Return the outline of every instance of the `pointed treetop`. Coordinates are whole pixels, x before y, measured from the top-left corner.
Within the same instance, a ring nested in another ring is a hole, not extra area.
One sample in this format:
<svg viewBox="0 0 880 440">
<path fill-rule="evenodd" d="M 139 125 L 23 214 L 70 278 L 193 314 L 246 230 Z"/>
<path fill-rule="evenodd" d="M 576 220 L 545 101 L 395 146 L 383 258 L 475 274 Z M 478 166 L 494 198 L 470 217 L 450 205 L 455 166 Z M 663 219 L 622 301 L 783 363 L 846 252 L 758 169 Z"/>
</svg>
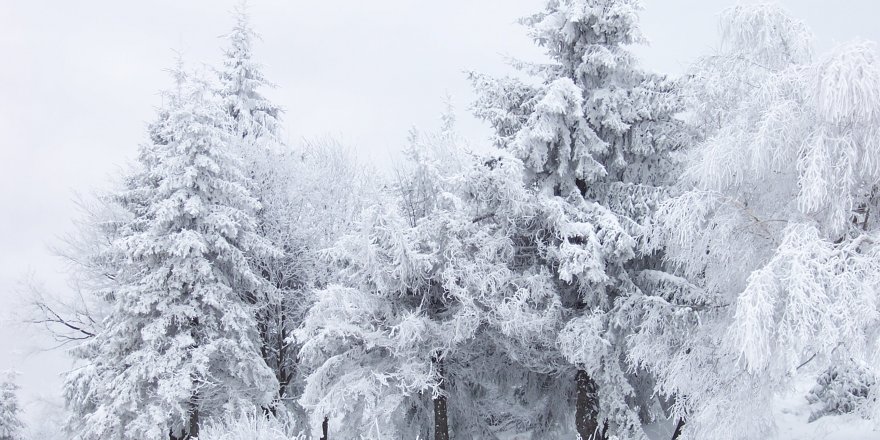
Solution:
<svg viewBox="0 0 880 440">
<path fill-rule="evenodd" d="M 189 76 L 186 70 L 185 62 L 182 51 L 173 50 L 174 56 L 174 63 L 172 67 L 164 69 L 171 77 L 173 81 L 173 87 L 168 90 L 159 91 L 163 98 L 167 97 L 169 101 L 167 104 L 163 102 L 163 107 L 169 107 L 173 106 L 176 99 L 180 99 L 183 94 L 183 89 L 187 81 Z"/>
<path fill-rule="evenodd" d="M 454 134 L 456 122 L 455 108 L 452 95 L 447 92 L 444 97 L 444 111 L 441 117 L 441 133 L 446 136 L 450 136 Z"/>
<path fill-rule="evenodd" d="M 261 37 L 254 31 L 250 21 L 249 5 L 246 0 L 240 0 L 234 7 L 232 13 L 235 20 L 235 24 L 232 30 L 226 37 L 230 42 L 231 47 L 226 50 L 227 56 L 231 58 L 238 58 L 249 59 L 251 56 L 251 49 L 252 41 Z"/>
<path fill-rule="evenodd" d="M 638 25 L 638 13 L 642 8 L 641 0 L 551 0 L 543 11 L 520 21 L 530 28 L 530 34 L 539 45 L 546 49 L 548 56 L 562 66 L 565 75 L 574 78 L 574 74 L 595 75 L 599 73 L 599 67 L 609 71 L 625 69 L 632 63 L 632 56 L 626 52 L 614 49 L 619 46 L 643 43 L 645 42 Z"/>
<path fill-rule="evenodd" d="M 9 370 L 0 373 L 0 440 L 17 440 L 22 439 L 22 431 L 24 426 L 20 419 L 21 408 L 18 401 L 16 394 L 19 388 L 16 382 L 17 372 Z"/>
<path fill-rule="evenodd" d="M 283 110 L 261 94 L 260 89 L 264 87 L 273 88 L 274 84 L 270 83 L 263 74 L 261 65 L 253 60 L 253 41 L 260 38 L 252 27 L 246 1 L 241 1 L 236 6 L 233 12 L 235 24 L 231 32 L 225 36 L 228 41 L 228 46 L 224 51 L 223 69 L 220 73 L 221 88 L 220 93 L 224 100 L 227 113 L 233 118 L 235 129 L 242 138 L 249 139 L 249 143 L 270 140 L 277 142 L 281 132 L 280 116 Z"/>
</svg>

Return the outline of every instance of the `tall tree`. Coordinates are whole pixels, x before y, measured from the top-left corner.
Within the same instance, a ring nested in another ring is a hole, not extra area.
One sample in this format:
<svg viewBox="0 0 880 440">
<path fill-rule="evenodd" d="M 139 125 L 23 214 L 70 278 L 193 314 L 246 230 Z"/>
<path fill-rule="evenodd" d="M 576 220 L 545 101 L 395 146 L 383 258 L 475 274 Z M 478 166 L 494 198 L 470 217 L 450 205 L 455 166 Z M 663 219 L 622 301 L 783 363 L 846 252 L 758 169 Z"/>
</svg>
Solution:
<svg viewBox="0 0 880 440">
<path fill-rule="evenodd" d="M 268 404 L 278 384 L 259 354 L 256 322 L 244 295 L 262 282 L 250 269 L 244 254 L 258 249 L 268 254 L 278 253 L 255 233 L 254 213 L 260 205 L 249 193 L 247 181 L 230 151 L 233 140 L 228 136 L 228 119 L 207 84 L 201 80 L 178 81 L 178 89 L 158 127 L 151 132 L 151 141 L 142 148 L 140 160 L 145 172 L 131 179 L 129 189 L 118 197 L 134 217 L 112 246 L 124 260 L 115 276 L 118 286 L 113 295 L 113 305 L 101 332 L 74 352 L 85 362 L 66 378 L 66 395 L 75 415 L 77 438 L 143 439 L 196 438 L 202 418 L 243 407 Z"/>
<path fill-rule="evenodd" d="M 626 313 L 628 299 L 653 286 L 637 284 L 639 272 L 660 265 L 656 258 L 637 254 L 637 241 L 643 236 L 643 223 L 662 198 L 674 167 L 671 155 L 683 142 L 681 125 L 676 118 L 681 106 L 675 82 L 640 69 L 628 46 L 643 41 L 637 25 L 640 2 L 636 0 L 551 0 L 544 11 L 523 20 L 536 42 L 545 49 L 551 61 L 545 64 L 513 63 L 536 81 L 471 75 L 479 96 L 474 113 L 494 126 L 496 144 L 514 153 L 526 165 L 527 185 L 536 192 L 549 220 L 543 235 L 533 235 L 526 243 L 541 250 L 539 264 L 551 273 L 554 302 L 559 305 L 558 320 L 543 338 L 548 348 L 566 360 L 551 372 L 558 377 L 569 375 L 573 384 L 576 432 L 584 439 L 604 439 L 607 433 L 644 438 L 636 402 L 643 397 L 625 362 L 628 330 L 619 314 Z"/>
<path fill-rule="evenodd" d="M 20 418 L 21 409 L 18 402 L 18 397 L 16 393 L 19 388 L 15 381 L 15 374 L 11 372 L 5 372 L 0 379 L 0 440 L 22 440 L 24 425 Z"/>
<path fill-rule="evenodd" d="M 773 428 L 772 400 L 803 374 L 815 375 L 834 365 L 856 363 L 876 375 L 876 331 L 880 318 L 877 292 L 880 275 L 876 247 L 879 169 L 876 165 L 880 135 L 880 64 L 876 45 L 863 42 L 849 43 L 814 61 L 809 29 L 777 7 L 761 5 L 730 8 L 722 16 L 722 45 L 715 55 L 700 60 L 691 72 L 690 113 L 704 140 L 690 150 L 682 182 L 683 192 L 662 204 L 652 244 L 662 249 L 681 277 L 665 277 L 667 287 L 662 297 L 645 309 L 647 324 L 639 337 L 652 343 L 633 355 L 659 373 L 661 387 L 684 397 L 677 402 L 678 411 L 690 414 L 683 438 L 745 439 L 762 437 Z"/>
<path fill-rule="evenodd" d="M 257 232 L 280 250 L 279 254 L 249 254 L 248 258 L 255 272 L 265 280 L 250 297 L 257 309 L 257 317 L 261 340 L 260 353 L 274 372 L 279 385 L 272 411 L 285 407 L 295 412 L 297 417 L 305 417 L 297 403 L 302 391 L 304 377 L 297 361 L 298 346 L 292 332 L 299 327 L 313 299 L 312 290 L 324 287 L 333 276 L 318 254 L 341 235 L 349 231 L 356 216 L 373 195 L 372 180 L 368 178 L 369 169 L 361 167 L 346 148 L 329 138 L 305 142 L 297 146 L 286 145 L 282 139 L 282 110 L 263 94 L 275 86 L 265 78 L 262 65 L 255 60 L 253 45 L 260 38 L 252 26 L 246 3 L 241 1 L 235 9 L 235 26 L 228 36 L 222 69 L 219 73 L 219 93 L 231 121 L 231 135 L 241 140 L 237 153 L 242 158 L 251 181 L 253 194 L 262 204 L 256 215 Z"/>
<path fill-rule="evenodd" d="M 253 44 L 259 37 L 252 28 L 246 2 L 242 1 L 236 5 L 234 12 L 235 26 L 226 37 L 227 45 L 224 51 L 223 66 L 218 73 L 219 83 L 218 93 L 231 123 L 229 127 L 231 138 L 237 139 L 235 152 L 244 164 L 244 171 L 250 179 L 251 191 L 261 204 L 261 208 L 256 214 L 257 232 L 276 246 L 281 252 L 277 254 L 260 253 L 247 255 L 253 270 L 265 280 L 251 293 L 249 299 L 255 306 L 260 338 L 260 354 L 274 373 L 279 385 L 271 410 L 277 412 L 288 393 L 295 377 L 295 355 L 287 340 L 291 331 L 299 323 L 292 320 L 291 295 L 305 290 L 297 282 L 304 277 L 297 270 L 296 258 L 291 249 L 297 246 L 288 230 L 297 227 L 289 219 L 296 218 L 291 209 L 293 199 L 300 189 L 286 184 L 283 179 L 292 177 L 293 159 L 281 142 L 281 109 L 262 95 L 262 89 L 274 86 L 264 78 L 261 65 L 254 60 Z"/>
</svg>

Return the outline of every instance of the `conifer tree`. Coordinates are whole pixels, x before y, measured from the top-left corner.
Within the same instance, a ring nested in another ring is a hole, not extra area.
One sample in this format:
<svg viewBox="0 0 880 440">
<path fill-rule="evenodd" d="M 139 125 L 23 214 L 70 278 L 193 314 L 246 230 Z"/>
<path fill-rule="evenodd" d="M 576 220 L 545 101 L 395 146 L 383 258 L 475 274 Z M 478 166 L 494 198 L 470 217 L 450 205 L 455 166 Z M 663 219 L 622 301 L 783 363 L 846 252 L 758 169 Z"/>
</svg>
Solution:
<svg viewBox="0 0 880 440">
<path fill-rule="evenodd" d="M 257 230 L 260 235 L 274 244 L 281 252 L 275 255 L 253 254 L 246 255 L 254 271 L 264 279 L 257 290 L 250 293 L 250 300 L 255 307 L 260 337 L 260 353 L 275 374 L 279 386 L 271 411 L 278 411 L 280 400 L 285 399 L 294 379 L 295 363 L 294 351 L 286 341 L 292 329 L 298 324 L 291 319 L 290 294 L 304 290 L 295 283 L 304 276 L 296 272 L 296 263 L 289 250 L 297 244 L 290 241 L 291 234 L 287 229 L 297 227 L 284 218 L 295 214 L 289 211 L 291 198 L 299 188 L 290 188 L 282 179 L 289 178 L 294 164 L 280 142 L 282 110 L 262 95 L 262 89 L 274 86 L 264 79 L 261 65 L 254 60 L 253 44 L 259 37 L 252 27 L 246 1 L 236 4 L 234 14 L 235 24 L 231 32 L 226 36 L 227 46 L 224 50 L 223 65 L 219 72 L 219 95 L 231 123 L 228 127 L 235 146 L 234 153 L 242 160 L 245 173 L 250 179 L 252 194 L 261 202 L 261 208 L 256 214 Z"/>
<path fill-rule="evenodd" d="M 279 254 L 249 253 L 248 258 L 253 269 L 264 281 L 249 299 L 255 304 L 261 343 L 260 351 L 267 364 L 274 372 L 279 385 L 271 410 L 275 412 L 282 408 L 292 410 L 296 417 L 306 417 L 297 403 L 303 388 L 302 369 L 298 367 L 297 353 L 299 349 L 292 332 L 299 326 L 313 300 L 312 289 L 324 287 L 333 276 L 329 268 L 319 257 L 319 253 L 351 228 L 351 224 L 374 192 L 367 174 L 369 170 L 359 167 L 352 155 L 340 144 L 329 138 L 304 142 L 296 147 L 285 144 L 282 139 L 282 110 L 263 94 L 275 86 L 265 78 L 262 65 L 256 61 L 253 47 L 259 36 L 253 29 L 245 1 L 236 6 L 234 29 L 228 34 L 222 68 L 219 72 L 219 93 L 231 122 L 230 135 L 238 141 L 234 152 L 243 159 L 246 173 L 251 179 L 252 191 L 262 207 L 256 214 L 257 233 L 280 250 Z"/>
<path fill-rule="evenodd" d="M 227 411 L 268 404 L 278 383 L 259 355 L 258 337 L 252 309 L 244 296 L 261 282 L 248 265 L 244 253 L 258 251 L 270 254 L 278 252 L 255 234 L 254 213 L 260 206 L 250 194 L 238 161 L 230 154 L 229 122 L 207 84 L 199 79 L 183 81 L 182 73 L 177 70 L 178 86 L 166 111 L 151 131 L 150 142 L 140 150 L 143 173 L 129 180 L 129 189 L 118 196 L 122 204 L 132 212 L 132 219 L 112 246 L 123 261 L 115 275 L 118 284 L 102 331 L 74 352 L 85 363 L 66 378 L 66 395 L 74 414 L 73 426 L 78 438 L 141 439 L 196 438 L 201 420 Z"/>
<path fill-rule="evenodd" d="M 15 381 L 15 373 L 6 371 L 0 379 L 0 440 L 23 440 L 23 432 L 24 425 L 20 419 L 21 408 L 19 406 L 17 392 L 19 388 Z"/>
<path fill-rule="evenodd" d="M 281 108 L 265 97 L 261 89 L 275 87 L 264 77 L 262 65 L 254 60 L 253 47 L 255 41 L 260 38 L 251 25 L 251 19 L 247 11 L 247 3 L 243 1 L 237 4 L 234 13 L 235 24 L 232 31 L 226 37 L 228 44 L 224 51 L 223 66 L 219 72 L 220 82 L 220 94 L 226 111 L 233 120 L 233 129 L 246 141 L 244 146 L 258 145 L 271 148 L 273 143 L 280 143 L 281 127 L 280 119 L 282 112 Z"/>
<path fill-rule="evenodd" d="M 551 372 L 555 376 L 573 375 L 576 432 L 584 439 L 603 439 L 607 433 L 643 438 L 636 402 L 640 397 L 625 361 L 627 329 L 617 315 L 624 312 L 629 298 L 652 286 L 638 283 L 640 271 L 660 266 L 657 258 L 638 254 L 637 241 L 644 235 L 642 226 L 663 196 L 674 166 L 670 156 L 683 142 L 681 125 L 675 117 L 680 108 L 676 83 L 662 76 L 642 71 L 627 46 L 643 41 L 637 25 L 640 2 L 636 0 L 551 0 L 544 11 L 523 20 L 535 41 L 546 50 L 550 64 L 514 63 L 521 71 L 533 77 L 529 80 L 471 75 L 479 96 L 474 112 L 494 127 L 496 144 L 514 153 L 526 165 L 526 185 L 537 193 L 550 219 L 543 234 L 526 241 L 528 246 L 543 249 L 540 264 L 552 273 L 554 296 L 561 309 L 547 346 L 568 362 Z"/>
</svg>

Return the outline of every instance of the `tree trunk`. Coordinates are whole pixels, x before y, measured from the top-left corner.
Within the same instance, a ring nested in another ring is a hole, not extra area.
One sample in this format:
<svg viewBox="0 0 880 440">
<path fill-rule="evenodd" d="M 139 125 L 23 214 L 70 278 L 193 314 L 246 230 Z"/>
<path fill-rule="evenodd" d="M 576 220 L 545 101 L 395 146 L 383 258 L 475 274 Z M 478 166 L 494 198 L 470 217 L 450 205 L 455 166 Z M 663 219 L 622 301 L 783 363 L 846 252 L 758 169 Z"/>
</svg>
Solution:
<svg viewBox="0 0 880 440">
<path fill-rule="evenodd" d="M 606 440 L 604 428 L 600 428 L 598 417 L 599 409 L 598 392 L 598 388 L 594 380 L 584 370 L 578 370 L 576 374 L 577 395 L 576 400 L 576 430 L 582 440 Z"/>
<path fill-rule="evenodd" d="M 199 410 L 194 405 L 191 410 L 189 419 L 187 433 L 184 439 L 193 439 L 198 438 L 199 434 Z"/>
<path fill-rule="evenodd" d="M 434 419 L 434 440 L 449 440 L 447 405 L 447 397 L 445 393 L 445 368 L 442 359 L 435 356 L 432 360 L 437 368 L 438 374 L 441 378 L 439 384 L 440 394 L 433 399 Z"/>
<path fill-rule="evenodd" d="M 282 300 L 282 304 L 278 307 L 280 311 L 278 319 L 279 335 L 276 341 L 277 347 L 276 346 L 277 357 L 276 362 L 277 366 L 277 379 L 279 383 L 279 390 L 278 392 L 279 400 L 283 400 L 294 374 L 288 363 L 288 342 L 289 332 L 287 326 L 287 310 Z"/>
<path fill-rule="evenodd" d="M 682 418 L 678 420 L 675 430 L 671 439 L 672 440 L 676 440 L 681 436 L 683 429 L 685 425 L 685 420 Z"/>
<path fill-rule="evenodd" d="M 323 419 L 322 426 L 322 436 L 319 440 L 328 440 L 329 436 L 328 435 L 328 424 L 329 420 L 327 416 Z"/>
</svg>

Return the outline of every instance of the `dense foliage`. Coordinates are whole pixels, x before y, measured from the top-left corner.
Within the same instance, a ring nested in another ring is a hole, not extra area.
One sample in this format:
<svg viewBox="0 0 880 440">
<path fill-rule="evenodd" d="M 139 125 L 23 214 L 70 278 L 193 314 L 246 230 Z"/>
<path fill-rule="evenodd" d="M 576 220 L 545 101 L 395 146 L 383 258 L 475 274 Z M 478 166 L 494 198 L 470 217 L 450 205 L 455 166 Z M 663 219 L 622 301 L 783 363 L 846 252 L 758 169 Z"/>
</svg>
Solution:
<svg viewBox="0 0 880 440">
<path fill-rule="evenodd" d="M 61 304 L 35 297 L 36 321 L 49 327 L 60 342 L 71 343 L 77 365 L 65 380 L 71 438 L 125 440 L 361 438 L 505 439 L 515 435 L 546 439 L 649 439 L 656 425 L 669 426 L 670 438 L 754 439 L 773 433 L 773 402 L 806 376 L 816 383 L 804 400 L 812 405 L 812 420 L 841 412 L 878 419 L 880 307 L 880 55 L 872 42 L 847 43 L 817 57 L 807 27 L 773 5 L 737 6 L 722 13 L 722 42 L 715 54 L 699 59 L 681 79 L 641 68 L 631 46 L 641 43 L 638 0 L 548 0 L 542 11 L 521 21 L 547 58 L 539 64 L 513 60 L 510 77 L 469 73 L 477 97 L 471 110 L 494 130 L 490 145 L 473 146 L 457 132 L 451 107 L 436 131 L 411 131 L 403 162 L 391 177 L 375 176 L 332 139 L 287 145 L 282 130 L 282 110 L 264 94 L 271 87 L 252 51 L 257 37 L 244 10 L 237 10 L 218 71 L 193 72 L 178 66 L 136 161 L 114 190 L 87 204 L 85 219 L 65 250 L 81 290 L 74 304 Z M 19 427 L 13 384 L 0 385 L 0 439 L 16 438 Z"/>
</svg>

